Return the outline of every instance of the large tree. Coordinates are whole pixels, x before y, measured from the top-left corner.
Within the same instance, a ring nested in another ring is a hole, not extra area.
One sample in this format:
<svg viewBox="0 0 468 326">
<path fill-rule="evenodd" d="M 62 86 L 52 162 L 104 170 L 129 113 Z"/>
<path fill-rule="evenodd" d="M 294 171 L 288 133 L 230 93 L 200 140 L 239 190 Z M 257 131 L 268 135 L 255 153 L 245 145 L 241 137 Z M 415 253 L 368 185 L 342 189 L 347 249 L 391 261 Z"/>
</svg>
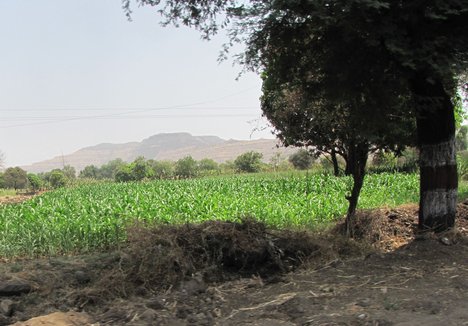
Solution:
<svg viewBox="0 0 468 326">
<path fill-rule="evenodd" d="M 281 69 L 292 78 L 301 79 L 313 89 L 313 78 L 323 77 L 322 84 L 327 86 L 326 99 L 354 97 L 360 91 L 381 83 L 378 88 L 382 92 L 373 94 L 372 101 L 400 96 L 400 86 L 395 90 L 393 83 L 384 88 L 386 75 L 398 77 L 402 87 L 408 89 L 412 99 L 417 125 L 418 146 L 420 151 L 420 199 L 419 224 L 421 228 L 441 231 L 454 226 L 456 208 L 457 182 L 455 147 L 454 96 L 462 74 L 468 67 L 468 0 L 410 0 L 406 1 L 374 0 L 250 0 L 165 0 L 162 5 L 160 0 L 135 0 L 142 5 L 159 6 L 160 12 L 169 22 L 196 27 L 207 38 L 223 27 L 227 28 L 232 43 L 239 41 L 246 44 L 245 52 L 237 58 L 245 66 L 261 71 L 276 63 L 269 60 L 271 40 L 284 40 L 283 51 L 275 56 L 283 62 Z M 305 58 L 310 62 L 308 70 L 303 69 L 300 58 Z M 123 0 L 124 7 L 129 11 L 130 0 Z M 307 49 L 303 56 L 299 51 Z"/>
<path fill-rule="evenodd" d="M 12 188 L 16 190 L 18 189 L 22 189 L 26 188 L 27 182 L 28 184 L 27 172 L 19 167 L 11 167 L 6 169 L 3 175 L 4 185 L 7 188 Z"/>
<path fill-rule="evenodd" d="M 380 150 L 385 150 L 399 153 L 403 150 L 404 146 L 412 143 L 413 134 L 411 130 L 414 123 L 413 119 L 402 118 L 400 113 L 407 113 L 407 101 L 402 100 L 403 94 L 399 100 L 380 104 L 375 108 L 368 105 L 376 105 L 373 101 L 369 104 L 366 99 L 368 94 L 361 92 L 356 95 L 359 99 L 349 97 L 345 100 L 337 101 L 331 101 L 318 97 L 316 90 L 303 94 L 304 86 L 308 85 L 301 81 L 296 85 L 293 80 L 286 81 L 282 78 L 275 78 L 277 69 L 270 67 L 264 79 L 262 102 L 262 109 L 265 115 L 276 128 L 278 137 L 287 145 L 304 146 L 311 146 L 319 153 L 340 154 L 346 161 L 346 174 L 353 176 L 353 186 L 350 195 L 346 197 L 349 201 L 346 223 L 346 231 L 350 234 L 353 218 L 357 207 L 359 195 L 364 182 L 366 164 L 370 153 Z M 362 119 L 363 111 L 371 111 L 378 114 L 368 114 L 366 119 Z M 315 90 L 322 88 L 316 85 Z"/>
</svg>

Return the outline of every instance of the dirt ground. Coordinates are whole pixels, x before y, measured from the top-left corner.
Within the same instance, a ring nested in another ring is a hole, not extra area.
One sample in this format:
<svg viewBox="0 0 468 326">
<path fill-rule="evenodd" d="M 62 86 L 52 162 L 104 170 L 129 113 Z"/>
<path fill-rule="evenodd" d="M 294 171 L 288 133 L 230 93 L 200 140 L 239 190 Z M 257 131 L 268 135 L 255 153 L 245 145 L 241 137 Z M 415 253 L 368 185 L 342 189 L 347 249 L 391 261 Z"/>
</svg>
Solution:
<svg viewBox="0 0 468 326">
<path fill-rule="evenodd" d="M 2 196 L 0 196 L 0 204 L 4 204 L 19 203 L 27 200 L 37 195 L 38 194 L 19 194 L 21 195 Z"/>
<path fill-rule="evenodd" d="M 325 325 L 468 325 L 468 204 L 461 203 L 458 210 L 457 231 L 437 236 L 429 235 L 415 236 L 417 206 L 408 205 L 393 209 L 379 209 L 360 213 L 355 230 L 355 240 L 345 240 L 335 234 L 340 226 L 317 235 L 303 233 L 269 231 L 261 225 L 250 222 L 241 225 L 229 223 L 208 223 L 202 226 L 184 226 L 182 231 L 169 227 L 150 233 L 137 229 L 126 250 L 75 257 L 64 257 L 0 262 L 0 283 L 21 282 L 30 284 L 31 290 L 24 294 L 0 298 L 0 325 L 176 325 Z M 26 322 L 20 322 L 42 315 L 48 316 Z"/>
</svg>

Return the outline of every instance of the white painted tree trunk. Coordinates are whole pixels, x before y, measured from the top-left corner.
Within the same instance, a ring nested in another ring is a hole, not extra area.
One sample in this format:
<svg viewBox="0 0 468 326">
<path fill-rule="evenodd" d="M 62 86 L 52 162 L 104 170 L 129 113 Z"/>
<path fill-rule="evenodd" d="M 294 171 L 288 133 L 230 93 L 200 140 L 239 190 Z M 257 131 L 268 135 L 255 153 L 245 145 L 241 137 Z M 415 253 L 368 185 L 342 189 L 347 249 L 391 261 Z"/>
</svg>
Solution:
<svg viewBox="0 0 468 326">
<path fill-rule="evenodd" d="M 437 144 L 424 145 L 420 146 L 421 189 L 420 206 L 420 228 L 427 229 L 441 230 L 453 227 L 456 211 L 457 195 L 457 180 L 454 180 L 454 173 L 456 179 L 456 159 L 455 140 L 453 136 L 449 141 L 442 142 Z"/>
</svg>

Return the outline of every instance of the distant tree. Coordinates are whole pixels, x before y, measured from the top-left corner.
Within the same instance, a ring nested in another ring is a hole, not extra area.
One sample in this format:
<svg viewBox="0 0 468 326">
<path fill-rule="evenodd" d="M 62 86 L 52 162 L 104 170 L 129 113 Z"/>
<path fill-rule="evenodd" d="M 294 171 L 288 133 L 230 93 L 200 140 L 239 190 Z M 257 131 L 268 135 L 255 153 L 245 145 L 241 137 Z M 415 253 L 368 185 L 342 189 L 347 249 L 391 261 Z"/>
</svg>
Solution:
<svg viewBox="0 0 468 326">
<path fill-rule="evenodd" d="M 151 178 L 153 174 L 153 169 L 152 171 L 151 167 L 144 157 L 140 156 L 141 157 L 136 158 L 134 162 L 131 163 L 130 168 L 131 166 L 133 180 L 138 181 L 140 181 L 146 178 Z"/>
<path fill-rule="evenodd" d="M 43 185 L 43 181 L 42 180 L 38 175 L 31 173 L 27 174 L 27 175 L 29 186 L 32 191 L 36 192 L 41 189 Z"/>
<path fill-rule="evenodd" d="M 76 177 L 76 169 L 70 165 L 65 165 L 62 170 L 63 173 L 66 178 L 70 180 L 74 180 Z"/>
<path fill-rule="evenodd" d="M 464 126 L 461 126 L 456 134 L 456 140 L 455 138 L 456 143 L 456 147 L 457 151 L 461 151 L 466 150 L 468 149 L 468 138 L 467 140 L 468 134 L 468 126 L 466 125 L 462 125 Z"/>
<path fill-rule="evenodd" d="M 16 190 L 18 189 L 22 189 L 26 188 L 28 180 L 27 176 L 27 172 L 19 167 L 11 167 L 6 169 L 3 175 L 4 182 L 4 186 L 7 188 L 12 188 Z"/>
<path fill-rule="evenodd" d="M 204 158 L 198 162 L 198 169 L 201 173 L 206 174 L 214 173 L 215 172 L 219 170 L 219 166 L 217 162 L 212 159 Z"/>
<path fill-rule="evenodd" d="M 183 178 L 187 178 L 194 177 L 196 176 L 198 172 L 198 167 L 196 159 L 195 161 L 191 156 L 187 156 L 183 158 L 178 160 L 175 165 L 175 172 L 176 176 Z"/>
<path fill-rule="evenodd" d="M 100 171 L 101 177 L 104 179 L 114 179 L 116 174 L 122 167 L 126 165 L 126 163 L 121 159 L 115 159 L 101 166 Z"/>
<path fill-rule="evenodd" d="M 270 159 L 269 162 L 271 166 L 274 171 L 278 171 L 280 168 L 280 166 L 282 163 L 284 161 L 280 152 L 275 152 Z"/>
<path fill-rule="evenodd" d="M 88 165 L 90 166 L 86 166 L 79 174 L 79 178 L 96 179 L 100 179 L 101 177 L 100 169 L 94 165 Z"/>
<path fill-rule="evenodd" d="M 235 159 L 234 164 L 235 168 L 237 172 L 243 172 L 252 173 L 259 172 L 261 168 L 262 163 L 261 160 L 263 156 L 262 154 L 254 151 L 250 151 L 240 155 Z"/>
<path fill-rule="evenodd" d="M 58 169 L 53 169 L 50 173 L 48 177 L 48 180 L 51 187 L 55 189 L 63 187 L 65 187 L 67 183 L 67 178 L 62 170 Z"/>
<path fill-rule="evenodd" d="M 161 161 L 149 160 L 148 162 L 153 171 L 153 177 L 159 179 L 168 179 L 173 177 L 174 173 L 174 163 L 171 161 Z"/>
<path fill-rule="evenodd" d="M 4 167 L 5 161 L 5 156 L 3 152 L 1 150 L 0 153 L 0 169 Z"/>
<path fill-rule="evenodd" d="M 119 170 L 115 173 L 115 178 L 114 176 L 115 181 L 120 182 L 126 182 L 133 181 L 134 179 L 133 172 L 131 167 L 129 164 L 125 164 L 125 165 L 120 166 Z"/>
<path fill-rule="evenodd" d="M 219 165 L 219 167 L 221 171 L 222 174 L 230 174 L 234 173 L 236 168 L 235 167 L 234 162 L 230 160 L 227 160 Z"/>
<path fill-rule="evenodd" d="M 296 169 L 303 170 L 309 169 L 314 160 L 314 159 L 310 152 L 304 149 L 300 149 L 293 154 L 289 156 L 289 160 L 293 165 Z"/>
</svg>

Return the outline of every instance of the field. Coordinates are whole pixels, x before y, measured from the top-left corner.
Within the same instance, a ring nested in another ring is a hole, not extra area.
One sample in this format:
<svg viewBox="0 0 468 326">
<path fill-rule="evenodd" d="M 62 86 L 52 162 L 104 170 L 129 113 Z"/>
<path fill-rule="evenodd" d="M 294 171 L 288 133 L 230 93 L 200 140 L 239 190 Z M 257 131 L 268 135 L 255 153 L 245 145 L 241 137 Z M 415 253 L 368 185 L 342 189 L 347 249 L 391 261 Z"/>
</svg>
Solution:
<svg viewBox="0 0 468 326">
<path fill-rule="evenodd" d="M 258 174 L 189 180 L 118 184 L 112 183 L 84 184 L 43 194 L 18 204 L 0 205 L 0 289 L 27 287 L 32 290 L 2 303 L 6 313 L 0 313 L 0 325 L 7 325 L 42 315 L 36 322 L 54 324 L 68 316 L 70 325 L 110 324 L 121 325 L 177 325 L 181 324 L 220 325 L 314 324 L 379 325 L 436 321 L 461 326 L 468 318 L 466 311 L 468 260 L 468 201 L 459 202 L 457 217 L 458 233 L 450 233 L 453 246 L 444 245 L 436 235 L 415 241 L 413 226 L 417 221 L 418 204 L 409 204 L 394 208 L 380 208 L 358 213 L 357 220 L 359 235 L 351 240 L 343 239 L 333 227 L 320 232 L 296 232 L 290 229 L 314 228 L 333 224 L 346 210 L 346 195 L 351 185 L 351 179 L 314 174 Z M 418 176 L 405 174 L 376 174 L 367 176 L 360 207 L 393 206 L 418 200 Z M 250 220 L 239 223 L 206 222 L 175 227 L 171 225 L 208 220 L 237 220 L 249 215 L 281 230 L 275 230 Z M 460 198 L 465 198 L 468 190 L 466 183 L 461 183 Z M 4 259 L 47 255 L 63 255 L 33 259 Z M 132 224 L 139 220 L 137 228 L 132 228 L 125 243 L 127 226 Z M 152 224 L 166 224 L 155 229 L 143 228 Z"/>
<path fill-rule="evenodd" d="M 126 238 L 126 227 L 137 220 L 143 223 L 175 223 L 199 222 L 207 220 L 237 220 L 243 217 L 252 217 L 274 227 L 313 227 L 330 221 L 346 212 L 347 204 L 345 197 L 351 186 L 351 179 L 319 174 L 267 174 L 263 175 L 244 175 L 175 181 L 167 180 L 142 183 L 106 183 L 86 185 L 49 192 L 20 204 L 2 205 L 0 209 L 0 256 L 36 256 L 87 252 L 116 246 Z M 408 202 L 416 202 L 418 197 L 418 176 L 405 174 L 380 174 L 367 176 L 360 200 L 360 208 L 370 208 L 386 205 L 393 206 Z"/>
</svg>

